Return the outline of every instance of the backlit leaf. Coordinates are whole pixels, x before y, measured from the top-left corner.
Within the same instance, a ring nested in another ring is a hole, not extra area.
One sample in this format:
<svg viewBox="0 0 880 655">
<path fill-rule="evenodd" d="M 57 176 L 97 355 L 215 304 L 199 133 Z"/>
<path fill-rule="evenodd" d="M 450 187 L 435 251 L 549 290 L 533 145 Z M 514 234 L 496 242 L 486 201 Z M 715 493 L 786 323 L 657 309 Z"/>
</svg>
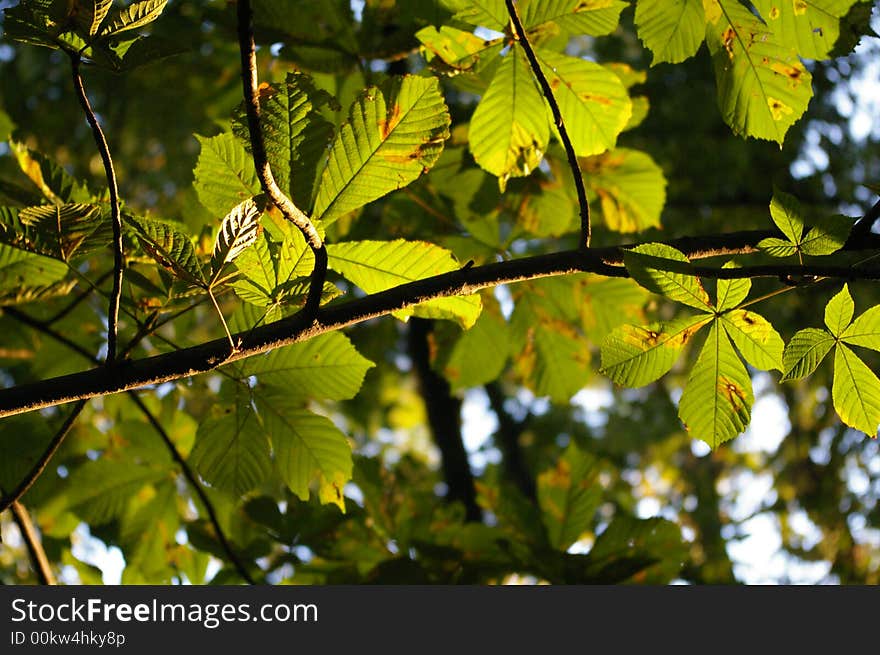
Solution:
<svg viewBox="0 0 880 655">
<path fill-rule="evenodd" d="M 786 346 L 783 356 L 783 369 L 785 373 L 781 381 L 799 379 L 812 374 L 824 358 L 835 344 L 835 338 L 825 330 L 813 328 L 807 328 L 797 332 Z"/>
<path fill-rule="evenodd" d="M 780 239 L 775 237 L 768 237 L 760 241 L 757 245 L 758 249 L 773 257 L 787 257 L 797 254 L 798 250 L 798 246 L 784 239 Z"/>
<path fill-rule="evenodd" d="M 878 425 L 880 425 L 880 381 L 870 368 L 845 345 L 839 343 L 835 351 L 834 368 L 834 378 L 832 388 L 832 399 L 836 411 L 844 423 L 873 437 L 877 436 Z"/>
<path fill-rule="evenodd" d="M 68 267 L 64 262 L 0 243 L 0 291 L 13 290 L 20 288 L 29 288 L 50 285 L 61 280 L 67 275 Z"/>
<path fill-rule="evenodd" d="M 755 368 L 768 371 L 774 369 L 783 371 L 783 353 L 785 345 L 781 337 L 769 321 L 757 314 L 746 310 L 738 309 L 723 314 L 721 318 L 725 330 L 739 350 L 745 360 Z"/>
<path fill-rule="evenodd" d="M 540 473 L 537 478 L 538 501 L 551 545 L 560 550 L 567 550 L 590 526 L 593 517 L 602 499 L 602 487 L 598 482 L 598 462 L 593 456 L 571 443 L 557 462 L 555 466 Z"/>
<path fill-rule="evenodd" d="M 779 229 L 792 244 L 800 245 L 803 236 L 804 224 L 802 213 L 799 201 L 790 194 L 775 190 L 770 206 L 770 211 L 773 221 Z"/>
<path fill-rule="evenodd" d="M 827 303 L 825 310 L 825 323 L 832 335 L 839 337 L 851 323 L 854 311 L 854 303 L 848 289 L 848 285 L 844 284 L 843 288 Z"/>
<path fill-rule="evenodd" d="M 841 249 L 847 240 L 854 224 L 854 219 L 841 215 L 833 215 L 818 219 L 804 238 L 802 244 L 802 250 L 804 254 L 818 256 L 831 254 Z"/>
<path fill-rule="evenodd" d="M 624 252 L 624 258 L 627 269 L 635 280 L 650 291 L 663 295 L 671 299 L 702 310 L 713 310 L 710 300 L 698 277 L 671 270 L 662 270 L 666 267 L 672 268 L 676 262 L 690 263 L 684 254 L 672 247 L 664 244 L 651 243 L 639 245 Z"/>
<path fill-rule="evenodd" d="M 104 37 L 126 31 L 143 27 L 155 21 L 164 10 L 167 0 L 142 0 L 123 7 L 117 8 L 108 18 L 106 23 L 100 33 Z"/>
<path fill-rule="evenodd" d="M 605 223 L 610 229 L 620 232 L 633 232 L 660 226 L 660 216 L 665 203 L 667 182 L 661 168 L 645 153 L 624 148 L 619 148 L 610 152 L 582 161 L 588 187 L 595 191 L 599 198 Z"/>
<path fill-rule="evenodd" d="M 679 63 L 696 54 L 705 37 L 705 16 L 701 0 L 639 0 L 636 5 L 635 20 L 639 37 L 653 54 L 652 66 L 662 62 Z"/>
<path fill-rule="evenodd" d="M 839 36 L 839 19 L 847 14 L 850 7 L 858 0 L 752 0 L 762 17 L 770 28 L 802 57 L 809 59 L 824 59 L 828 57 Z"/>
<path fill-rule="evenodd" d="M 195 188 L 202 205 L 218 218 L 225 215 L 234 206 L 261 193 L 261 188 L 251 157 L 244 147 L 232 134 L 225 133 L 214 137 L 208 138 L 195 135 L 202 149 L 195 168 Z"/>
<path fill-rule="evenodd" d="M 876 306 L 867 310 L 853 321 L 839 336 L 846 343 L 876 350 L 880 350 L 880 306 Z"/>
<path fill-rule="evenodd" d="M 253 200 L 249 199 L 234 208 L 222 221 L 214 246 L 211 263 L 212 280 L 216 279 L 226 265 L 234 261 L 242 252 L 256 241 L 259 233 L 260 217 L 262 213 Z"/>
<path fill-rule="evenodd" d="M 481 62 L 497 55 L 502 46 L 501 39 L 486 40 L 470 32 L 464 31 L 444 24 L 439 30 L 433 26 L 425 27 L 415 34 L 427 53 L 426 57 L 433 66 L 438 58 L 444 65 L 440 70 L 444 72 L 457 73 L 476 69 Z"/>
<path fill-rule="evenodd" d="M 540 30 L 545 23 L 553 22 L 564 31 L 576 35 L 586 34 L 592 36 L 599 36 L 609 34 L 615 30 L 619 22 L 619 16 L 622 10 L 627 7 L 627 3 L 619 0 L 602 0 L 585 2 L 581 0 L 530 0 L 518 3 L 524 27 L 528 30 Z"/>
<path fill-rule="evenodd" d="M 747 278 L 741 278 L 739 279 L 721 279 L 717 280 L 716 307 L 719 312 L 731 309 L 735 307 L 745 300 L 751 288 L 751 281 Z M 723 268 L 728 269 L 737 267 L 734 262 L 726 262 Z"/>
<path fill-rule="evenodd" d="M 679 404 L 679 415 L 692 437 L 705 441 L 713 448 L 743 432 L 750 422 L 750 410 L 754 400 L 750 377 L 735 351 L 726 333 L 717 322 L 713 322 L 706 341 L 690 374 Z"/>
<path fill-rule="evenodd" d="M 134 228 L 143 249 L 163 267 L 173 272 L 176 276 L 185 281 L 201 287 L 205 282 L 201 265 L 196 254 L 195 249 L 189 237 L 168 224 L 124 214 L 125 221 Z"/>
<path fill-rule="evenodd" d="M 450 117 L 436 78 L 409 76 L 392 78 L 380 87 L 371 87 L 352 105 L 348 121 L 340 127 L 331 148 L 326 166 L 320 176 L 313 215 L 327 225 L 343 215 L 412 182 L 435 163 L 449 134 Z"/>
</svg>

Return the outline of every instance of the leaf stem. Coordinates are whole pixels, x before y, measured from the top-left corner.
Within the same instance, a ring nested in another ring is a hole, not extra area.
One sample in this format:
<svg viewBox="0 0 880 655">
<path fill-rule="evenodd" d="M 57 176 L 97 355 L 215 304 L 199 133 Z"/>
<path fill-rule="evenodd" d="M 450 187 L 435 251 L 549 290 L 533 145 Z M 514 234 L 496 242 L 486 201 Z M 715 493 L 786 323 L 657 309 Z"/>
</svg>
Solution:
<svg viewBox="0 0 880 655">
<path fill-rule="evenodd" d="M 590 209 L 583 177 L 572 142 L 566 129 L 559 105 L 555 98 L 551 87 L 543 72 L 520 19 L 514 0 L 505 0 L 508 13 L 518 42 L 523 49 L 533 73 L 537 80 L 550 107 L 559 136 L 565 151 L 576 189 L 579 206 L 579 211 L 581 226 L 581 248 L 589 248 L 591 237 L 591 222 Z"/>
<path fill-rule="evenodd" d="M 80 71 L 81 59 L 79 54 L 69 52 L 73 84 L 80 104 L 93 133 L 94 140 L 98 148 L 103 165 L 110 195 L 111 218 L 113 233 L 114 267 L 114 277 L 108 313 L 108 344 L 106 362 L 109 366 L 116 361 L 118 337 L 118 319 L 125 265 L 123 245 L 121 213 L 117 180 L 112 159 L 107 141 L 88 99 Z"/>
</svg>

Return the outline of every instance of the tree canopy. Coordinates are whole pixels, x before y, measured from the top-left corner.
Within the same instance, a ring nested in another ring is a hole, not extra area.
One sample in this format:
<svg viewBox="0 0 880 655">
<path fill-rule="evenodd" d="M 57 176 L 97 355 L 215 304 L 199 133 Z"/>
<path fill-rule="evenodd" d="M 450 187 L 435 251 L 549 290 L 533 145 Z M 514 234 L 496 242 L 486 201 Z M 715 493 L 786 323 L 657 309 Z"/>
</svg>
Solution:
<svg viewBox="0 0 880 655">
<path fill-rule="evenodd" d="M 784 581 L 880 582 L 880 378 L 880 236 L 871 230 L 880 215 L 880 126 L 860 117 L 880 56 L 869 3 L 858 0 L 363 0 L 24 0 L 0 3 L 0 474 L 0 581 L 101 583 L 96 547 L 119 549 L 123 583 L 603 583 Z M 756 533 L 771 543 L 768 562 L 752 568 L 741 554 Z"/>
</svg>

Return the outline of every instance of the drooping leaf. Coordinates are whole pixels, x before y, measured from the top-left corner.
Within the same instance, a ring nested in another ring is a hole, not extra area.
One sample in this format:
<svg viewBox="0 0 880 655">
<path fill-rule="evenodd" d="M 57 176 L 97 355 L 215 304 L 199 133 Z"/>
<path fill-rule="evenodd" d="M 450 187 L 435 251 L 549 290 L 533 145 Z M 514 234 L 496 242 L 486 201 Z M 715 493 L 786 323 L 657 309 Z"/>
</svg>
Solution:
<svg viewBox="0 0 880 655">
<path fill-rule="evenodd" d="M 626 387 L 637 387 L 646 385 L 662 377 L 672 366 L 678 358 L 684 345 L 690 341 L 697 331 L 712 320 L 711 315 L 700 315 L 661 323 L 656 323 L 642 327 L 624 324 L 612 331 L 602 342 L 601 352 L 602 360 L 601 372 L 609 377 L 616 383 Z"/>
<path fill-rule="evenodd" d="M 847 327 L 839 334 L 841 340 L 849 344 L 869 348 L 873 350 L 880 350 L 880 306 L 874 306 L 859 316 Z"/>
<path fill-rule="evenodd" d="M 873 437 L 877 436 L 878 425 L 880 425 L 880 381 L 870 368 L 846 345 L 838 344 L 835 350 L 834 367 L 834 378 L 832 386 L 832 397 L 835 410 L 844 423 Z"/>
<path fill-rule="evenodd" d="M 205 282 L 201 266 L 192 243 L 188 236 L 177 230 L 169 224 L 129 215 L 124 215 L 125 222 L 132 226 L 142 247 L 152 257 L 163 267 L 173 272 L 176 276 L 185 281 L 198 286 L 203 286 Z"/>
<path fill-rule="evenodd" d="M 746 310 L 740 309 L 727 312 L 721 316 L 724 328 L 746 361 L 755 368 L 768 371 L 773 369 L 783 371 L 783 354 L 785 345 L 782 338 L 769 322 L 764 317 Z"/>
<path fill-rule="evenodd" d="M 260 395 L 257 404 L 264 427 L 273 447 L 277 469 L 292 492 L 304 501 L 309 499 L 309 484 L 317 478 L 319 486 L 319 498 L 322 503 L 335 503 L 344 513 L 345 509 L 342 489 L 351 478 L 353 466 L 351 448 L 345 436 L 329 419 L 292 405 L 284 395 L 274 394 L 270 396 Z"/>
<path fill-rule="evenodd" d="M 162 14 L 168 0 L 142 0 L 123 7 L 119 7 L 112 12 L 100 33 L 102 37 L 114 35 L 124 31 L 141 28 L 155 21 Z"/>
<path fill-rule="evenodd" d="M 361 356 L 344 334 L 333 332 L 282 348 L 275 349 L 266 355 L 249 358 L 245 362 L 242 369 L 245 375 L 256 375 L 259 383 L 285 392 L 292 398 L 341 400 L 353 398 L 360 389 L 367 370 L 373 367 L 373 363 Z"/>
<path fill-rule="evenodd" d="M 513 48 L 503 59 L 472 116 L 468 134 L 471 152 L 476 162 L 485 170 L 498 177 L 502 190 L 508 178 L 526 176 L 536 168 L 542 159 L 549 142 L 550 128 L 546 115 L 545 102 L 535 81 L 527 61 L 519 48 Z"/>
<path fill-rule="evenodd" d="M 447 250 L 426 242 L 397 240 L 393 241 L 362 241 L 328 245 L 329 268 L 338 272 L 369 294 L 376 293 L 395 286 L 458 269 L 459 265 Z M 479 316 L 482 305 L 478 294 L 435 299 L 394 313 L 396 317 L 403 319 L 413 315 L 429 318 L 444 318 L 458 321 L 465 328 L 471 327 Z"/>
<path fill-rule="evenodd" d="M 768 27 L 803 58 L 820 60 L 828 57 L 840 34 L 839 21 L 858 0 L 797 0 L 790 2 L 775 0 L 752 0 Z"/>
<path fill-rule="evenodd" d="M 827 303 L 825 310 L 825 323 L 828 329 L 834 337 L 839 337 L 851 323 L 854 311 L 854 303 L 848 289 L 848 285 L 844 284 L 843 288 Z"/>
<path fill-rule="evenodd" d="M 598 481 L 598 463 L 595 458 L 572 443 L 558 460 L 555 466 L 540 473 L 537 478 L 538 501 L 551 546 L 561 550 L 567 550 L 589 527 L 594 514 L 602 499 L 602 488 Z"/>
<path fill-rule="evenodd" d="M 754 401 L 751 382 L 748 373 L 735 351 L 726 333 L 717 321 L 712 323 L 707 339 L 689 376 L 679 404 L 679 415 L 692 437 L 705 441 L 713 448 L 743 432 L 749 423 L 751 407 Z"/>
<path fill-rule="evenodd" d="M 450 117 L 436 78 L 409 76 L 391 78 L 380 87 L 371 87 L 352 105 L 348 121 L 341 126 L 331 147 L 327 163 L 320 177 L 313 215 L 327 225 L 341 216 L 412 182 L 435 163 L 449 134 Z"/>
<path fill-rule="evenodd" d="M 633 232 L 660 226 L 660 216 L 666 200 L 666 180 L 661 169 L 647 153 L 619 147 L 611 152 L 583 161 L 588 186 L 598 194 L 606 226 L 619 232 Z"/>
<path fill-rule="evenodd" d="M 255 242 L 259 234 L 260 218 L 262 213 L 253 200 L 249 199 L 234 208 L 222 221 L 215 243 L 212 254 L 211 267 L 211 280 L 216 280 L 226 265 L 234 261 L 241 253 Z"/>
<path fill-rule="evenodd" d="M 195 171 L 195 188 L 202 205 L 217 217 L 224 216 L 233 207 L 246 200 L 260 194 L 261 188 L 252 159 L 244 147 L 232 134 L 225 133 L 209 138 L 196 136 L 201 148 Z"/>
<path fill-rule="evenodd" d="M 237 398 L 227 404 L 222 415 L 209 417 L 199 424 L 195 444 L 189 458 L 190 462 L 208 484 L 239 496 L 251 491 L 270 476 L 272 468 L 269 442 L 266 434 L 250 404 L 245 398 Z"/>
<path fill-rule="evenodd" d="M 624 258 L 627 269 L 634 279 L 641 285 L 654 293 L 664 295 L 669 298 L 704 311 L 713 309 L 708 295 L 699 278 L 685 273 L 662 269 L 674 267 L 675 262 L 689 263 L 688 259 L 683 253 L 668 245 L 656 243 L 639 245 L 624 252 Z"/>
<path fill-rule="evenodd" d="M 581 157 L 600 154 L 614 147 L 618 136 L 626 126 L 632 114 L 632 104 L 626 89 L 618 76 L 603 66 L 583 59 L 566 56 L 544 48 L 536 48 L 535 53 L 556 99 L 576 154 Z"/>
<path fill-rule="evenodd" d="M 326 157 L 328 145 L 333 136 L 334 127 L 320 112 L 323 107 L 335 107 L 339 105 L 332 96 L 316 87 L 311 77 L 301 72 L 289 72 L 286 77 L 285 82 L 277 87 L 262 88 L 260 93 L 261 123 L 266 151 L 273 175 L 282 190 L 291 197 L 296 205 L 306 211 L 311 210 L 319 166 Z M 233 126 L 234 132 L 250 150 L 250 139 L 246 116 L 242 107 L 239 111 Z"/>
<path fill-rule="evenodd" d="M 696 54 L 705 37 L 705 16 L 701 0 L 639 0 L 636 5 L 635 20 L 639 37 L 653 54 L 652 66 L 662 62 L 679 63 Z"/>
<path fill-rule="evenodd" d="M 786 346 L 783 356 L 783 369 L 785 373 L 781 381 L 799 379 L 805 377 L 813 373 L 824 358 L 835 344 L 835 338 L 825 330 L 813 328 L 807 328 L 797 332 Z"/>
<path fill-rule="evenodd" d="M 788 130 L 803 114 L 812 95 L 811 76 L 792 49 L 776 34 L 737 0 L 705 0 L 704 5 L 707 21 L 707 42 L 713 59 L 717 81 L 719 106 L 724 120 L 737 135 L 775 141 L 781 145 Z"/>
</svg>

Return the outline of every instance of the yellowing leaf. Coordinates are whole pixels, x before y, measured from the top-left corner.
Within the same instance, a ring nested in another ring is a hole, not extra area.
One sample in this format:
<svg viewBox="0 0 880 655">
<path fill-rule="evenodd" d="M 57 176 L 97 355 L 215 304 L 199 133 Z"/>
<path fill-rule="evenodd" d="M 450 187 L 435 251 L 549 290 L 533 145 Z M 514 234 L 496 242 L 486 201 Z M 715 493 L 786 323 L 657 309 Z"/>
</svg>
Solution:
<svg viewBox="0 0 880 655">
<path fill-rule="evenodd" d="M 839 21 L 858 0 L 752 0 L 758 10 L 770 29 L 787 45 L 793 48 L 802 57 L 810 59 L 824 59 L 828 57 L 839 36 Z"/>
<path fill-rule="evenodd" d="M 739 309 L 728 312 L 722 315 L 721 319 L 725 330 L 739 350 L 745 360 L 754 367 L 763 370 L 783 370 L 783 359 L 784 343 L 780 335 L 764 317 L 746 310 Z"/>
<path fill-rule="evenodd" d="M 610 229 L 620 232 L 633 232 L 660 226 L 660 216 L 666 200 L 666 180 L 660 167 L 646 153 L 624 148 L 619 148 L 610 152 L 583 161 L 582 165 L 586 175 L 588 186 L 598 194 L 601 205 L 603 218 Z"/>
<path fill-rule="evenodd" d="M 551 545 L 560 550 L 566 550 L 589 528 L 594 514 L 602 500 L 602 488 L 598 481 L 598 462 L 591 454 L 582 451 L 572 442 L 557 462 L 555 466 L 540 473 L 537 478 L 538 501 Z"/>
</svg>

